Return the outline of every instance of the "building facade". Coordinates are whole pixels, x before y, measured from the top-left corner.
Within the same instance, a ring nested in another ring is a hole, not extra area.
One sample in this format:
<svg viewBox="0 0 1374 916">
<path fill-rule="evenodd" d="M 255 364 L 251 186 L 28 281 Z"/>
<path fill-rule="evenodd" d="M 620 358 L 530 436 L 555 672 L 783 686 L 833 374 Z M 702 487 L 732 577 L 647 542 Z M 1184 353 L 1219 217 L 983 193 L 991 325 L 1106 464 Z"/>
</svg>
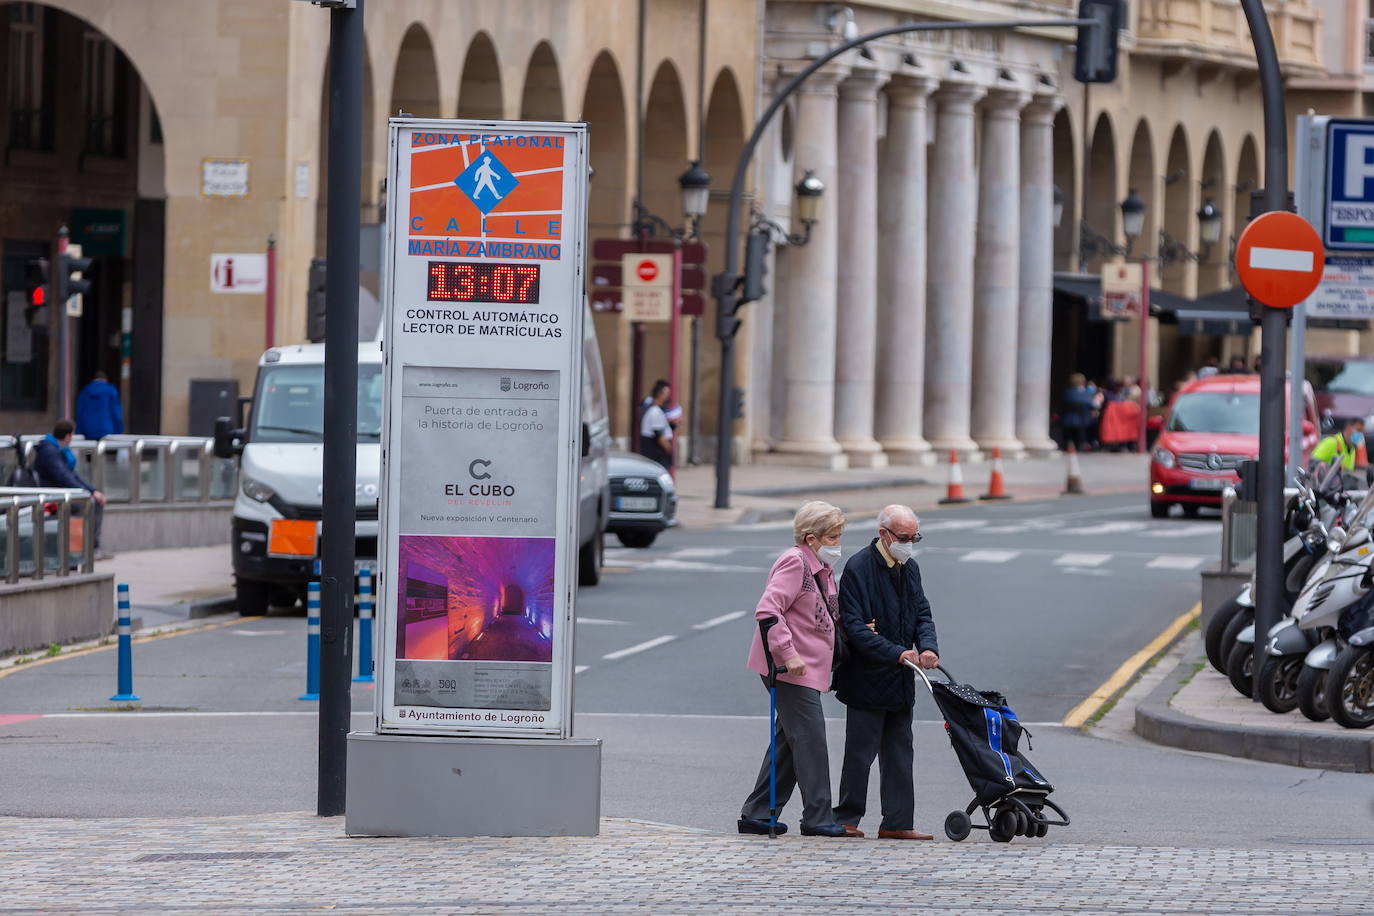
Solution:
<svg viewBox="0 0 1374 916">
<path fill-rule="evenodd" d="M 1182 321 L 1177 316 L 1236 286 L 1229 256 L 1263 172 L 1259 94 L 1249 35 L 1237 0 L 1144 0 L 1129 4 L 1118 83 L 1085 88 L 1072 80 L 1072 29 L 909 33 L 842 56 L 805 84 L 765 134 L 749 178 L 748 223 L 776 225 L 767 296 L 743 310 L 737 378 L 747 406 L 733 427 L 736 458 L 838 467 L 927 462 L 946 452 L 1015 454 L 1051 451 L 1058 393 L 1073 370 L 1101 378 L 1141 374 L 1162 388 L 1207 357 L 1256 352 L 1244 321 Z M 26 262 L 51 253 L 57 227 L 66 224 L 95 262 L 95 289 L 69 327 L 75 388 L 99 368 L 122 380 L 131 429 L 175 434 L 189 429 L 192 380 L 234 381 L 247 394 L 263 346 L 305 338 L 311 262 L 324 254 L 328 14 L 306 3 L 271 0 L 50 0 L 0 3 L 6 117 L 0 119 L 0 242 L 7 296 L 0 375 L 0 430 L 39 431 L 59 414 L 55 317 L 25 307 Z M 385 212 L 386 120 L 391 115 L 588 120 L 591 126 L 591 238 L 685 233 L 677 177 L 696 159 L 712 177 L 712 204 L 696 229 L 707 247 L 705 277 L 722 265 L 724 193 L 757 114 L 793 74 L 846 35 L 913 21 L 1044 19 L 1073 15 L 1072 0 L 889 0 L 844 4 L 782 0 L 367 0 L 362 224 L 376 226 Z M 618 439 L 632 443 L 635 407 L 651 382 L 677 366 L 677 398 L 688 407 L 682 457 L 710 458 L 716 426 L 719 355 L 710 302 L 678 325 L 629 323 L 613 306 L 595 313 Z M 1366 4 L 1348 0 L 1276 0 L 1270 6 L 1292 113 L 1366 114 L 1370 109 Z M 1133 188 L 1145 205 L 1145 226 L 1128 254 L 1148 260 L 1162 304 L 1148 320 L 1143 368 L 1138 321 L 1105 321 L 1091 287 L 1103 264 L 1126 250 L 1119 204 Z M 265 252 L 273 245 L 273 297 L 216 291 L 212 256 Z M 809 172 L 825 185 L 820 219 L 806 231 L 794 220 L 795 186 Z M 1313 348 L 1355 353 L 1370 336 L 1350 328 L 1317 329 Z M 363 275 L 363 334 L 377 328 L 376 270 Z M 1203 242 L 1197 214 L 1209 200 L 1222 217 L 1219 241 Z"/>
</svg>

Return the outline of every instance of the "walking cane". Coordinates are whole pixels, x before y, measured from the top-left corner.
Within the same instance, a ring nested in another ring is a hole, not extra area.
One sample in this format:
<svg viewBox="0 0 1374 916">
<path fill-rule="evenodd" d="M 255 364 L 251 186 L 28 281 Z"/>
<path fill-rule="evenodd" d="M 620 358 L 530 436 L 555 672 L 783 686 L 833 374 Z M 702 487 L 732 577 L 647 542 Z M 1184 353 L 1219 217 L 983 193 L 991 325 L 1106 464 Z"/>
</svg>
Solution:
<svg viewBox="0 0 1374 916">
<path fill-rule="evenodd" d="M 777 675 L 786 672 L 786 668 L 775 664 L 768 642 L 768 631 L 779 622 L 775 616 L 759 620 L 760 635 L 768 673 L 765 677 L 770 699 L 769 722 L 769 839 L 776 839 L 777 810 L 776 789 L 776 689 Z"/>
</svg>

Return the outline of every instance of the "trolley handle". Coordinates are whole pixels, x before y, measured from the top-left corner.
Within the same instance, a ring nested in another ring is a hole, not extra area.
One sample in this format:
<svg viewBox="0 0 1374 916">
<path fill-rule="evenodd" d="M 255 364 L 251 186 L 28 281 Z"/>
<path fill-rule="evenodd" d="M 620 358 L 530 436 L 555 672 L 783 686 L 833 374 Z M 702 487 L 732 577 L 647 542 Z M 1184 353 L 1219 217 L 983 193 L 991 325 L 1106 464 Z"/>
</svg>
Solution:
<svg viewBox="0 0 1374 916">
<path fill-rule="evenodd" d="M 759 620 L 759 628 L 762 648 L 769 673 L 764 678 L 769 689 L 775 687 L 777 682 L 777 675 L 787 673 L 787 668 L 776 664 L 769 646 L 768 631 L 778 623 L 778 618 L 770 616 Z"/>
<path fill-rule="evenodd" d="M 931 683 L 923 668 L 907 660 L 903 659 L 902 664 L 912 669 L 921 677 L 928 689 L 933 690 Z M 941 665 L 937 664 L 935 670 L 940 671 L 951 685 L 957 683 L 951 674 Z"/>
</svg>

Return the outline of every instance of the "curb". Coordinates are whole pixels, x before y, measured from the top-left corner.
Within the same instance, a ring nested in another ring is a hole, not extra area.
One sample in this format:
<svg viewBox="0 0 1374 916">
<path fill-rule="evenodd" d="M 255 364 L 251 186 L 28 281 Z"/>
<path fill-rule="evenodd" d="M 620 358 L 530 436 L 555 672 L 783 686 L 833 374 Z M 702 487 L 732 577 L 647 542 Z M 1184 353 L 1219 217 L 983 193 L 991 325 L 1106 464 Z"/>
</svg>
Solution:
<svg viewBox="0 0 1374 916">
<path fill-rule="evenodd" d="M 742 489 L 733 491 L 735 495 L 762 497 L 786 497 L 821 492 L 833 493 L 898 488 L 916 486 L 935 486 L 927 478 L 911 477 L 892 478 L 828 483 L 820 486 L 807 484 L 772 488 Z"/>
<path fill-rule="evenodd" d="M 198 619 L 233 612 L 236 608 L 236 601 L 235 594 L 230 594 L 197 600 L 189 603 L 187 619 Z"/>
<path fill-rule="evenodd" d="M 1171 707 L 1169 701 L 1186 681 L 1196 660 L 1185 659 L 1136 707 L 1134 732 L 1151 742 L 1190 751 L 1219 754 L 1287 765 L 1352 772 L 1374 772 L 1374 736 L 1362 734 L 1319 734 L 1276 728 L 1251 728 L 1208 721 L 1181 713 Z"/>
</svg>

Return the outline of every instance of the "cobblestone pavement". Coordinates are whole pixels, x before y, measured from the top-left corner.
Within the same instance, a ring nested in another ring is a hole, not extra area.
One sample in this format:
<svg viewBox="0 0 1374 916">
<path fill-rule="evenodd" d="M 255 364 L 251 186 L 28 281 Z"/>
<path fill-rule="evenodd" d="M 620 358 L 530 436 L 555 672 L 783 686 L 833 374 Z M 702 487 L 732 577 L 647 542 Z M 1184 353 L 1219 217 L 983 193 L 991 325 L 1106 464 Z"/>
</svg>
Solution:
<svg viewBox="0 0 1374 916">
<path fill-rule="evenodd" d="M 192 819 L 0 819 L 0 914 L 240 913 L 271 914 L 317 911 L 341 913 L 680 914 L 904 911 L 930 913 L 1067 911 L 1085 913 L 1368 913 L 1368 847 L 1294 846 L 1291 851 L 1125 846 L 1093 847 L 1041 840 L 912 843 L 784 837 L 774 841 L 613 819 L 604 820 L 601 837 L 545 839 L 351 839 L 341 835 L 342 821 L 297 814 Z"/>
</svg>

